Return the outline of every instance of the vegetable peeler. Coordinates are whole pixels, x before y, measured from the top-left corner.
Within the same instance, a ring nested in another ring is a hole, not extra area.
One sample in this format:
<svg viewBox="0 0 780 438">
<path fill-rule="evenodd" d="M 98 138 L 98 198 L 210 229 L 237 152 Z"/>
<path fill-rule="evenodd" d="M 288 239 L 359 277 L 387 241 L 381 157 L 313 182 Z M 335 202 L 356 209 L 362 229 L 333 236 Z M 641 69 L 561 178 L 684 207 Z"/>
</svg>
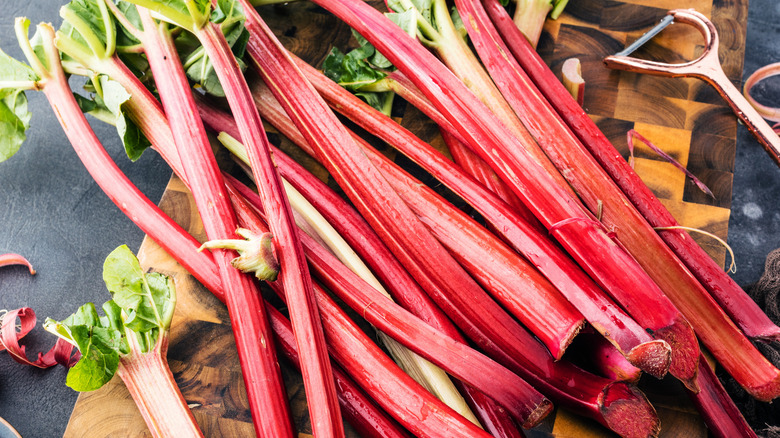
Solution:
<svg viewBox="0 0 780 438">
<path fill-rule="evenodd" d="M 606 66 L 613 69 L 670 77 L 692 77 L 700 79 L 712 85 L 725 100 L 737 116 L 758 140 L 780 167 L 780 138 L 769 125 L 749 103 L 723 72 L 718 56 L 719 37 L 713 23 L 703 15 L 692 9 L 678 9 L 671 11 L 653 28 L 624 50 L 603 60 Z M 677 22 L 692 25 L 700 31 L 705 40 L 704 51 L 697 59 L 688 62 L 673 64 L 639 59 L 628 56 L 673 22 Z"/>
</svg>

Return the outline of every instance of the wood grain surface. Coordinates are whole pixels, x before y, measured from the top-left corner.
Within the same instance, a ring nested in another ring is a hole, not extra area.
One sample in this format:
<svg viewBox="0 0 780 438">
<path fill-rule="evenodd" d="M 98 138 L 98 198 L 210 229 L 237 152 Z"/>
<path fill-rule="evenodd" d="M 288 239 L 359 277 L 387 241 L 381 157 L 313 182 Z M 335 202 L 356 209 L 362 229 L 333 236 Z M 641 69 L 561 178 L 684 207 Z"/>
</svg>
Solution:
<svg viewBox="0 0 780 438">
<path fill-rule="evenodd" d="M 636 171 L 683 225 L 704 229 L 726 239 L 736 139 L 736 120 L 712 90 L 696 80 L 660 78 L 606 70 L 600 59 L 624 48 L 660 19 L 669 8 L 692 7 L 712 18 L 721 34 L 721 59 L 727 74 L 736 82 L 741 76 L 748 0 L 579 0 L 570 3 L 565 14 L 556 22 L 548 21 L 538 49 L 556 73 L 565 59 L 575 56 L 581 59 L 586 83 L 585 107 L 619 150 L 627 157 L 626 132 L 633 127 L 692 171 L 715 193 L 714 199 L 702 194 L 683 174 L 642 146 L 636 150 Z M 252 436 L 251 423 L 226 309 L 148 237 L 140 249 L 139 257 L 143 266 L 175 277 L 179 298 L 171 332 L 169 361 L 176 379 L 207 437 Z M 323 10 L 309 3 L 261 8 L 261 12 L 286 46 L 317 67 L 333 45 L 343 48 L 353 42 L 348 28 Z M 65 437 L 137 437 L 150 435 L 122 382 L 116 378 L 103 389 L 79 395 Z M 706 437 L 706 428 L 676 382 L 649 380 L 640 383 L 659 412 L 664 437 Z M 701 49 L 701 36 L 689 27 L 677 25 L 663 32 L 636 56 L 674 62 L 695 57 Z M 602 426 L 559 409 L 529 435 L 533 436 L 588 437 L 612 436 Z M 195 236 L 202 239 L 203 231 L 189 194 L 178 179 L 172 178 L 160 206 Z M 297 373 L 282 365 L 295 420 L 303 437 L 310 432 L 301 382 Z M 400 122 L 436 146 L 442 146 L 434 126 L 413 108 L 396 105 Z M 327 173 L 271 129 L 269 138 L 327 182 Z M 722 263 L 725 259 L 725 250 L 707 239 L 698 239 L 708 252 Z M 415 175 L 429 183 L 432 179 L 415 170 Z M 411 166 L 401 156 L 397 159 L 402 166 Z"/>
</svg>

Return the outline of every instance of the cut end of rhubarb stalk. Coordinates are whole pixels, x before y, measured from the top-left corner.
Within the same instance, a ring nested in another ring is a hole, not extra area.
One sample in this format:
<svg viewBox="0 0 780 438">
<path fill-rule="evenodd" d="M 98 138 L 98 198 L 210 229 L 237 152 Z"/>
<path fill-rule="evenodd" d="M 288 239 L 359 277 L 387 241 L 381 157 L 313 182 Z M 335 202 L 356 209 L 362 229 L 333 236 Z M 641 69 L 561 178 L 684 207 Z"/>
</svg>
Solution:
<svg viewBox="0 0 780 438">
<path fill-rule="evenodd" d="M 765 402 L 771 402 L 780 396 L 780 373 L 777 373 L 774 379 L 765 384 L 760 386 L 748 387 L 742 386 L 751 396 L 760 401 Z"/>
<path fill-rule="evenodd" d="M 626 354 L 626 359 L 633 365 L 645 372 L 659 379 L 664 377 L 669 370 L 671 363 L 671 347 L 665 340 L 655 340 L 650 342 L 646 342 L 634 347 L 631 351 Z"/>
<path fill-rule="evenodd" d="M 548 399 L 544 399 L 530 414 L 523 423 L 522 426 L 525 429 L 529 429 L 534 427 L 538 425 L 547 415 L 551 413 L 553 409 L 553 405 Z"/>
<path fill-rule="evenodd" d="M 696 379 L 698 371 L 698 361 L 700 352 L 699 348 L 698 341 L 689 323 L 683 317 L 678 317 L 674 323 L 666 327 L 656 330 L 652 335 L 657 339 L 661 339 L 667 342 L 672 349 L 671 356 L 671 364 L 669 370 L 670 373 L 677 378 L 692 392 L 697 393 L 699 389 L 696 383 Z"/>
<path fill-rule="evenodd" d="M 577 101 L 578 105 L 582 106 L 584 102 L 584 94 L 585 82 L 581 74 L 581 64 L 578 58 L 569 58 L 564 63 L 562 67 L 562 82 L 574 99 Z"/>
<path fill-rule="evenodd" d="M 629 438 L 650 437 L 657 436 L 660 430 L 660 422 L 656 412 L 643 393 L 633 386 L 621 383 L 616 383 L 607 387 L 602 395 L 601 410 L 606 426 L 623 437 Z"/>
</svg>

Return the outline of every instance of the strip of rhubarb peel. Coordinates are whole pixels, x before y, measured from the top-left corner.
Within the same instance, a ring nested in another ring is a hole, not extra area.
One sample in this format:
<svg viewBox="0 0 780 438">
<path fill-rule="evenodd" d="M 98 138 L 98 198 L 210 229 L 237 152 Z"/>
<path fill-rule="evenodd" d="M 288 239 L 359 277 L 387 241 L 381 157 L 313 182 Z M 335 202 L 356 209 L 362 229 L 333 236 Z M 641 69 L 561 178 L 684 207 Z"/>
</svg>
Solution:
<svg viewBox="0 0 780 438">
<path fill-rule="evenodd" d="M 396 148 L 431 173 L 480 212 L 491 224 L 495 230 L 501 231 L 506 239 L 556 285 L 599 332 L 605 335 L 638 366 L 657 376 L 665 374 L 668 352 L 661 351 L 669 347 L 651 344 L 652 340 L 649 335 L 611 301 L 603 293 L 579 268 L 534 226 L 530 226 L 508 207 L 460 172 L 438 152 L 398 125 L 310 67 L 299 64 L 307 77 L 332 106 L 362 127 Z M 255 98 L 262 97 L 262 87 L 255 86 Z M 261 109 L 272 104 L 268 99 L 262 99 Z M 284 127 L 282 119 L 276 119 L 280 128 Z M 268 107 L 266 116 L 270 117 L 274 114 Z"/>
<path fill-rule="evenodd" d="M 497 0 L 483 0 L 486 9 L 515 58 L 564 120 L 626 195 L 653 227 L 673 227 L 678 225 L 677 221 L 634 172 L 596 125 L 576 102 L 565 94 L 558 79 L 541 58 L 511 26 L 511 20 Z M 664 240 L 712 295 L 747 336 L 755 339 L 780 340 L 780 328 L 771 321 L 760 308 L 712 258 L 683 230 L 670 230 L 659 233 Z"/>
<path fill-rule="evenodd" d="M 146 353 L 141 352 L 136 339 L 131 336 L 127 338 L 131 347 L 130 354 L 120 356 L 119 366 L 116 374 L 121 378 L 139 409 L 153 437 L 159 438 L 168 437 L 204 437 L 175 381 L 166 359 L 168 344 L 168 338 L 167 333 L 157 341 L 154 348 Z"/>
<path fill-rule="evenodd" d="M 388 299 L 345 266 L 330 252 L 318 244 L 309 236 L 301 233 L 300 238 L 313 270 L 325 285 L 370 323 L 404 345 L 442 368 L 455 377 L 479 389 L 492 397 L 521 422 L 533 426 L 550 411 L 551 405 L 543 396 L 521 379 L 496 363 L 464 344 L 446 336 Z M 244 226 L 256 233 L 266 232 L 265 225 L 255 217 L 248 204 L 233 202 Z M 233 201 L 240 201 L 235 196 Z"/>
<path fill-rule="evenodd" d="M 165 26 L 155 23 L 147 9 L 138 7 L 144 26 L 144 48 L 156 81 L 162 102 L 169 120 L 181 161 L 207 234 L 210 240 L 230 238 L 238 227 L 205 131 L 195 109 L 189 86 L 170 35 Z M 217 264 L 225 294 L 256 432 L 260 436 L 276 437 L 293 436 L 286 394 L 282 384 L 275 352 L 270 341 L 270 327 L 262 306 L 257 285 L 250 276 L 237 271 L 230 264 L 236 252 L 225 250 L 212 251 Z"/>
<path fill-rule="evenodd" d="M 568 128 L 541 94 L 513 58 L 503 55 L 509 52 L 478 0 L 456 0 L 456 4 L 469 30 L 473 35 L 472 41 L 494 77 L 505 95 L 555 164 L 563 170 L 568 180 L 593 212 L 603 204 L 602 222 L 611 230 L 615 230 L 618 242 L 632 255 L 684 317 L 690 322 L 702 342 L 722 365 L 746 390 L 759 399 L 769 400 L 780 396 L 780 372 L 745 337 L 698 281 L 677 257 Z M 680 328 L 671 326 L 653 332 L 656 337 L 671 340 L 673 359 L 670 371 L 688 385 L 694 384 L 697 358 L 691 356 L 698 347 L 695 340 L 680 339 L 684 334 Z M 654 329 L 645 319 L 635 315 L 629 306 L 629 313 L 647 328 Z M 640 307 L 647 312 L 662 313 L 658 307 Z"/>
<path fill-rule="evenodd" d="M 338 391 L 339 399 L 344 417 L 361 436 L 368 436 L 380 438 L 400 438 L 409 437 L 408 433 L 393 420 L 370 398 L 359 387 L 337 364 L 331 364 L 335 385 Z M 270 321 L 278 348 L 295 367 L 300 369 L 300 361 L 291 324 L 287 318 L 269 304 L 266 304 Z"/>
<path fill-rule="evenodd" d="M 617 431 L 629 430 L 633 427 L 646 427 L 646 436 L 651 436 L 658 426 L 654 411 L 642 394 L 634 389 L 626 388 L 620 383 L 614 393 L 612 389 L 615 385 L 610 381 L 587 373 L 563 361 L 554 362 L 543 346 L 523 332 L 519 332 L 522 342 L 527 342 L 521 353 L 517 351 L 513 354 L 507 354 L 496 344 L 488 339 L 480 339 L 481 347 L 525 378 L 531 381 L 546 394 L 550 394 L 554 402 L 563 404 L 584 415 L 589 416 Z M 604 406 L 604 402 L 610 393 L 626 395 L 622 404 L 631 408 L 636 417 L 634 422 L 629 422 L 616 415 L 612 415 L 613 410 Z M 283 158 L 285 154 L 275 151 L 275 156 L 280 166 L 280 170 L 285 169 Z M 419 298 L 411 297 L 404 304 L 408 303 L 412 306 L 419 302 Z M 293 183 L 297 179 L 286 175 L 284 176 Z M 323 196 L 315 191 L 314 199 Z M 305 187 L 296 187 L 302 192 L 306 192 Z M 251 197 L 251 193 L 242 192 L 247 198 Z M 319 182 L 310 175 L 311 182 Z"/>
<path fill-rule="evenodd" d="M 30 275 L 35 275 L 36 272 L 33 267 L 31 263 L 24 257 L 18 254 L 12 253 L 5 254 L 0 254 L 0 267 L 7 266 L 18 265 L 22 265 L 27 267 L 29 271 Z"/>
<path fill-rule="evenodd" d="M 216 71 L 235 119 L 248 155 L 264 208 L 268 215 L 270 230 L 274 237 L 276 255 L 281 265 L 280 274 L 286 286 L 290 317 L 302 358 L 302 372 L 312 427 L 314 434 L 323 437 L 343 437 L 344 432 L 323 334 L 304 255 L 296 234 L 292 211 L 271 157 L 267 138 L 248 86 L 233 54 L 218 25 L 211 23 L 201 28 L 197 35 Z"/>
</svg>

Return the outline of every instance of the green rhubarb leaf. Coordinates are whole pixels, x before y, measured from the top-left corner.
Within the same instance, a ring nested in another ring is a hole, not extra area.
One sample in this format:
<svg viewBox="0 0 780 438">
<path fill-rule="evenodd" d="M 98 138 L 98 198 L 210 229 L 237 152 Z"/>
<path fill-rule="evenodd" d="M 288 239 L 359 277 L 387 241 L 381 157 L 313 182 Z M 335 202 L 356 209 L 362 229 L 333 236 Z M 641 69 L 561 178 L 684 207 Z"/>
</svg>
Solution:
<svg viewBox="0 0 780 438">
<path fill-rule="evenodd" d="M 47 318 L 44 324 L 45 329 L 76 346 L 82 355 L 78 363 L 70 369 L 65 384 L 78 391 L 91 391 L 99 388 L 111 379 L 118 369 L 120 358 L 124 355 L 149 352 L 160 337 L 168 330 L 175 305 L 175 293 L 172 280 L 162 274 L 154 273 L 145 274 L 134 254 L 125 246 L 120 246 L 109 255 L 104 264 L 103 278 L 114 298 L 102 305 L 105 316 L 99 316 L 93 303 L 84 304 L 73 314 L 60 322 Z M 140 347 L 132 350 L 126 336 L 133 336 Z"/>
<path fill-rule="evenodd" d="M 19 82 L 36 81 L 39 79 L 33 69 L 26 64 L 11 57 L 1 50 L 0 51 L 0 82 Z"/>
<path fill-rule="evenodd" d="M 98 326 L 77 325 L 69 328 L 82 355 L 77 364 L 70 369 L 66 378 L 66 384 L 74 390 L 82 392 L 95 390 L 101 387 L 111 379 L 118 369 L 119 359 L 118 347 L 122 336 L 120 331 Z"/>
<path fill-rule="evenodd" d="M 175 304 L 175 295 L 172 280 L 158 273 L 144 274 L 137 259 L 127 246 L 120 246 L 109 255 L 104 264 L 103 278 L 108 289 L 111 293 L 114 301 L 122 310 L 126 316 L 124 320 L 124 326 L 136 332 L 146 332 L 155 329 L 167 330 L 169 326 Z"/>
<path fill-rule="evenodd" d="M 91 111 L 96 117 L 101 118 L 101 114 L 97 112 L 102 106 L 106 109 L 113 115 L 116 128 L 125 149 L 127 156 L 134 161 L 141 157 L 143 152 L 151 146 L 150 142 L 143 134 L 139 127 L 133 122 L 124 108 L 125 103 L 132 97 L 122 85 L 117 82 L 112 80 L 105 76 L 100 76 L 99 80 L 101 95 L 95 97 L 96 108 Z"/>
<path fill-rule="evenodd" d="M 26 138 L 26 131 L 29 127 L 31 114 L 28 110 L 27 99 L 22 89 L 32 88 L 34 82 L 39 79 L 35 72 L 27 65 L 9 56 L 0 49 L 0 90 L 0 162 L 7 160 L 17 152 Z"/>
<path fill-rule="evenodd" d="M 3 89 L 0 92 L 0 162 L 7 160 L 17 152 L 26 138 L 26 131 L 29 127 L 31 114 L 28 110 L 26 94 L 21 90 Z"/>
<path fill-rule="evenodd" d="M 66 385 L 78 391 L 91 391 L 97 389 L 110 380 L 118 369 L 119 353 L 124 341 L 120 329 L 104 325 L 98 315 L 94 304 L 88 303 L 79 308 L 75 313 L 61 322 L 47 319 L 43 326 L 49 331 L 69 341 L 78 348 L 82 355 L 81 359 L 69 372 L 66 379 Z"/>
</svg>

